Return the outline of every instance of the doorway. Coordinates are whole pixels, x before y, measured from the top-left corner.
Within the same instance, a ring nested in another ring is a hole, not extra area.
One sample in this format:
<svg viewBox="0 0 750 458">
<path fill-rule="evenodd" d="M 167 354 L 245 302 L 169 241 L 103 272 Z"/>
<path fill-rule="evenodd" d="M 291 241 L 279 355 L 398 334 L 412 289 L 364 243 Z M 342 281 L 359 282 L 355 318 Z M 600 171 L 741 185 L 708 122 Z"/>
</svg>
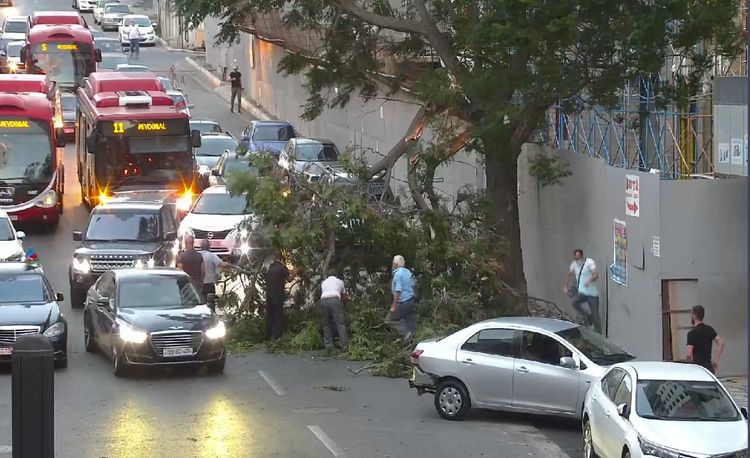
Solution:
<svg viewBox="0 0 750 458">
<path fill-rule="evenodd" d="M 672 280 L 662 280 L 662 352 L 664 361 L 684 361 L 686 357 L 687 333 L 692 328 L 691 321 L 691 308 L 698 303 L 698 296 L 697 279 L 674 279 Z"/>
</svg>

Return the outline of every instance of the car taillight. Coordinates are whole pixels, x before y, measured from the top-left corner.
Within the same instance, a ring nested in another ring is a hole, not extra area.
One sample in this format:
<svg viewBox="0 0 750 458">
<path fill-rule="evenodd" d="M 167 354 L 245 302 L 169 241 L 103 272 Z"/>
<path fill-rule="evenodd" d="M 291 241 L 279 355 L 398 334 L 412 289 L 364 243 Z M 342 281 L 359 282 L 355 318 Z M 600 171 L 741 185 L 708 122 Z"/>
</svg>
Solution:
<svg viewBox="0 0 750 458">
<path fill-rule="evenodd" d="M 424 351 L 425 350 L 419 349 L 415 349 L 410 355 L 410 357 L 412 365 L 417 366 L 419 365 L 419 358 Z"/>
</svg>

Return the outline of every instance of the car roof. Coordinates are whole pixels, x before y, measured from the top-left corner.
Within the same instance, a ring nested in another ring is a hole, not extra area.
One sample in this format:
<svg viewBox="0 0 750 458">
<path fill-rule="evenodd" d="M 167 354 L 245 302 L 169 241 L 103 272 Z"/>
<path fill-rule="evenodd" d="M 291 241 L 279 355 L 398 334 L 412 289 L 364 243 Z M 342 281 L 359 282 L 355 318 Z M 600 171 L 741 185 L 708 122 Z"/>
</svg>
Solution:
<svg viewBox="0 0 750 458">
<path fill-rule="evenodd" d="M 5 22 L 26 22 L 30 20 L 28 16 L 10 16 L 5 18 Z"/>
<path fill-rule="evenodd" d="M 207 132 L 209 133 L 204 133 L 202 136 L 202 141 L 210 140 L 215 139 L 227 139 L 234 140 L 236 139 L 232 136 L 226 133 L 222 132 Z"/>
<path fill-rule="evenodd" d="M 31 274 L 33 273 L 43 275 L 43 271 L 41 267 L 32 264 L 28 264 L 24 262 L 4 262 L 0 264 L 0 275 L 5 274 Z"/>
<path fill-rule="evenodd" d="M 180 277 L 189 277 L 183 270 L 175 268 L 159 267 L 161 268 L 143 269 L 132 268 L 112 270 L 116 278 L 121 279 L 130 279 L 145 278 L 154 275 L 168 276 L 177 278 Z"/>
<path fill-rule="evenodd" d="M 92 212 L 121 209 L 134 210 L 158 210 L 164 206 L 164 203 L 160 202 L 140 201 L 116 201 L 97 205 Z"/>
<path fill-rule="evenodd" d="M 199 120 L 191 119 L 190 122 L 192 125 L 193 123 L 200 124 L 211 124 L 218 125 L 220 124 L 216 121 L 210 120 Z"/>
<path fill-rule="evenodd" d="M 203 194 L 226 194 L 229 192 L 226 185 L 217 185 L 206 188 L 203 192 Z"/>
<path fill-rule="evenodd" d="M 142 18 L 149 19 L 149 17 L 145 15 L 135 14 L 130 14 L 123 17 L 123 20 L 128 19 L 140 19 Z"/>
<path fill-rule="evenodd" d="M 279 120 L 253 120 L 255 121 L 251 121 L 257 125 L 287 125 L 291 126 L 291 124 L 289 121 Z"/>
<path fill-rule="evenodd" d="M 708 370 L 696 364 L 688 363 L 660 361 L 630 361 L 615 365 L 614 367 L 621 367 L 625 368 L 629 367 L 635 371 L 639 380 L 663 380 L 686 381 L 714 381 L 713 377 Z"/>
<path fill-rule="evenodd" d="M 319 143 L 335 145 L 336 144 L 332 141 L 328 139 L 324 138 L 314 138 L 302 137 L 298 137 L 294 139 L 296 143 L 301 144 L 306 144 Z"/>
<path fill-rule="evenodd" d="M 500 317 L 483 321 L 476 324 L 499 325 L 508 325 L 546 331 L 554 333 L 561 331 L 578 327 L 579 325 L 575 323 L 567 321 L 555 319 L 539 317 Z"/>
</svg>

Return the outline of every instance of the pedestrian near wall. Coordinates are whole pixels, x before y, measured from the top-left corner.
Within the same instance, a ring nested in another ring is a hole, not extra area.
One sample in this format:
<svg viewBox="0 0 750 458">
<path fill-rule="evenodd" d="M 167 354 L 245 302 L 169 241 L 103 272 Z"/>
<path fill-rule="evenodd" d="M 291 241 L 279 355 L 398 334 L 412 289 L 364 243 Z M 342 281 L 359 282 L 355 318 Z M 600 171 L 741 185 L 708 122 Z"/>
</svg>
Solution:
<svg viewBox="0 0 750 458">
<path fill-rule="evenodd" d="M 200 293 L 202 289 L 204 276 L 205 275 L 203 259 L 202 255 L 194 249 L 194 238 L 192 234 L 186 234 L 183 239 L 184 243 L 184 251 L 179 255 L 176 267 L 186 272 L 190 277 L 192 282 L 195 287 L 197 292 Z"/>
<path fill-rule="evenodd" d="M 296 275 L 294 270 L 290 272 L 282 261 L 281 253 L 277 252 L 272 255 L 272 262 L 269 266 L 266 276 L 266 307 L 265 336 L 266 340 L 278 340 L 283 334 L 284 329 L 283 311 L 283 307 L 286 297 L 286 284 Z"/>
<path fill-rule="evenodd" d="M 330 349 L 333 347 L 333 326 L 335 326 L 337 333 L 339 346 L 345 350 L 348 344 L 348 340 L 344 304 L 347 299 L 344 281 L 337 277 L 337 272 L 331 268 L 327 274 L 327 278 L 321 283 L 321 297 L 319 305 L 323 327 L 325 348 Z"/>
<path fill-rule="evenodd" d="M 229 74 L 231 85 L 230 112 L 234 111 L 235 98 L 237 102 L 237 112 L 241 114 L 242 91 L 241 74 L 238 69 L 238 65 L 235 65 L 231 73 Z"/>
<path fill-rule="evenodd" d="M 593 324 L 596 332 L 601 333 L 601 321 L 599 313 L 599 304 L 598 289 L 594 283 L 598 278 L 598 274 L 596 265 L 593 259 L 585 257 L 582 249 L 575 249 L 573 253 L 573 259 L 569 267 L 566 277 L 564 288 L 564 292 L 572 298 L 571 304 L 574 309 L 585 318 L 586 324 Z M 588 314 L 582 307 L 582 303 L 587 303 L 589 310 Z"/>
<path fill-rule="evenodd" d="M 719 364 L 724 348 L 724 341 L 712 327 L 704 323 L 705 313 L 705 308 L 701 305 L 697 305 L 692 307 L 691 323 L 694 327 L 688 332 L 687 339 L 687 360 L 704 367 L 715 374 L 718 370 Z M 715 357 L 712 357 L 714 342 L 717 346 L 717 351 Z"/>
<path fill-rule="evenodd" d="M 398 255 L 393 258 L 392 267 L 393 271 L 392 288 L 392 302 L 388 313 L 384 321 L 399 333 L 402 337 L 404 341 L 410 341 L 416 329 L 416 303 L 414 291 L 414 282 L 412 272 L 405 267 L 405 260 L 403 256 Z"/>
</svg>

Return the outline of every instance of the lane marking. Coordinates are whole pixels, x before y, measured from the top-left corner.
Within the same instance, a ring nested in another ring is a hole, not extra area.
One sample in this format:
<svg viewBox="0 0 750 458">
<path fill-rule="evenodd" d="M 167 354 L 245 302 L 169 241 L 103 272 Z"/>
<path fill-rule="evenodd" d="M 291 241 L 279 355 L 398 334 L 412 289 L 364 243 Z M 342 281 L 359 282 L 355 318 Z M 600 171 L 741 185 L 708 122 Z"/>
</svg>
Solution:
<svg viewBox="0 0 750 458">
<path fill-rule="evenodd" d="M 285 393 L 284 389 L 279 385 L 273 377 L 262 370 L 257 371 L 260 375 L 274 391 L 278 396 L 283 396 Z"/>
<path fill-rule="evenodd" d="M 323 432 L 321 428 L 315 425 L 308 425 L 307 427 L 318 439 L 330 452 L 335 458 L 344 458 L 345 456 L 343 452 L 335 443 L 332 439 Z"/>
</svg>

